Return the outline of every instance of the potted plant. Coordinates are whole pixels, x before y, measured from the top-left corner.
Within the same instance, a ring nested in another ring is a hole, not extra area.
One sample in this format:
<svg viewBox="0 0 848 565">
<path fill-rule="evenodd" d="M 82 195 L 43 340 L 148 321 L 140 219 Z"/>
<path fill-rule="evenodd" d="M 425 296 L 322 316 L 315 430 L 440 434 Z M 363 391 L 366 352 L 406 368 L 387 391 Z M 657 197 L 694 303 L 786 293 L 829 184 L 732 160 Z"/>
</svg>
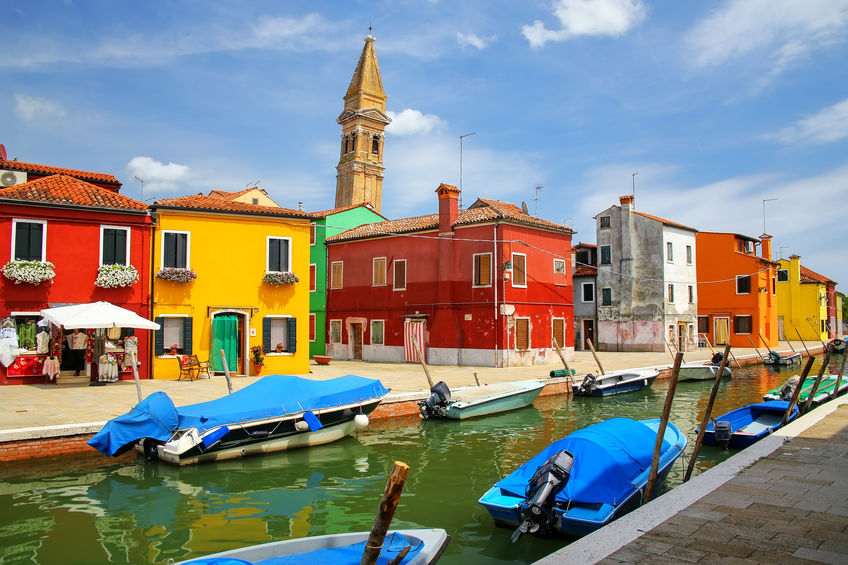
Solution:
<svg viewBox="0 0 848 565">
<path fill-rule="evenodd" d="M 256 375 L 260 374 L 262 367 L 264 367 L 264 348 L 260 344 L 255 346 L 251 347 L 251 358 L 254 365 Z"/>
<path fill-rule="evenodd" d="M 94 284 L 99 287 L 104 288 L 112 288 L 127 287 L 133 285 L 140 279 L 137 270 L 131 265 L 110 264 L 100 266 L 98 270 L 98 274 Z"/>
<path fill-rule="evenodd" d="M 275 349 L 277 353 L 281 353 L 284 352 L 284 344 L 281 342 L 277 344 Z"/>
<path fill-rule="evenodd" d="M 179 345 L 178 344 L 174 344 L 169 347 L 168 352 L 170 355 L 174 355 L 174 356 L 178 354 Z"/>
<path fill-rule="evenodd" d="M 299 278 L 292 272 L 271 272 L 265 274 L 262 281 L 274 285 L 290 285 L 299 282 Z"/>
<path fill-rule="evenodd" d="M 51 262 L 43 261 L 12 260 L 6 263 L 2 268 L 2 272 L 5 277 L 17 284 L 25 283 L 35 285 L 49 281 L 52 285 L 52 281 L 55 275 L 55 266 Z"/>
<path fill-rule="evenodd" d="M 154 276 L 159 279 L 179 283 L 187 283 L 197 278 L 197 274 L 190 268 L 185 268 L 165 267 L 156 273 Z"/>
</svg>

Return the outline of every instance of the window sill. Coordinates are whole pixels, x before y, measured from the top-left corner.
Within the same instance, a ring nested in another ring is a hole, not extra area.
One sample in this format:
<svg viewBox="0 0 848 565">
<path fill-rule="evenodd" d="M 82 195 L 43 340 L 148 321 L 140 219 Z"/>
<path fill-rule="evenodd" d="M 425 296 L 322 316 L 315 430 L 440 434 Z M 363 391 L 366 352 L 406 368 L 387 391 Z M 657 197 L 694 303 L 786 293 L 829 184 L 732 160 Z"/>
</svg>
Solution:
<svg viewBox="0 0 848 565">
<path fill-rule="evenodd" d="M 278 352 L 274 351 L 266 354 L 266 357 L 278 357 L 291 356 L 295 353 L 286 351 L 282 352 Z"/>
</svg>

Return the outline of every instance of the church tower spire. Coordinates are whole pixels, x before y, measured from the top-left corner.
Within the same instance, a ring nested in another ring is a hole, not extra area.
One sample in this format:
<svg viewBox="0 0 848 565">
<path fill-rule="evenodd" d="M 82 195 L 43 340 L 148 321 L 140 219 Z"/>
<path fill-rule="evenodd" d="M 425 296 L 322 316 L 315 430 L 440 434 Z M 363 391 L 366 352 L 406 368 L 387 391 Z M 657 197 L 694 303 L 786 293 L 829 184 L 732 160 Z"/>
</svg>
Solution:
<svg viewBox="0 0 848 565">
<path fill-rule="evenodd" d="M 374 38 L 370 33 L 365 39 L 365 44 L 344 99 L 344 110 L 336 121 L 342 126 L 340 159 L 337 168 L 336 207 L 340 207 L 368 202 L 380 213 L 381 206 L 383 171 L 383 151 L 384 129 L 392 121 L 386 114 L 386 100 L 374 47 Z"/>
</svg>

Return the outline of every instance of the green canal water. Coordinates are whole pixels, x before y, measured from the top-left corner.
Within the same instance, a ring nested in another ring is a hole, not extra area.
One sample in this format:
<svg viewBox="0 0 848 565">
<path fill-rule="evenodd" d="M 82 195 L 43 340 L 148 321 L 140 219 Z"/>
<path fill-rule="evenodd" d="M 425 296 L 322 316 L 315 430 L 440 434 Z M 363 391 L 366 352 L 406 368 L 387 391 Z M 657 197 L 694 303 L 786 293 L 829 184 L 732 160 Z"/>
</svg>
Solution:
<svg viewBox="0 0 848 565">
<path fill-rule="evenodd" d="M 658 381 L 652 389 L 603 399 L 559 396 L 539 399 L 532 407 L 466 422 L 420 421 L 417 417 L 373 422 L 367 430 L 329 445 L 221 463 L 178 468 L 134 458 L 79 457 L 47 462 L 4 464 L 0 470 L 0 563 L 166 563 L 169 558 L 179 561 L 240 546 L 314 535 L 369 530 L 393 461 L 403 461 L 411 467 L 393 523 L 393 528 L 445 528 L 453 538 L 440 564 L 530 563 L 565 545 L 569 540 L 547 540 L 526 536 L 513 546 L 508 529 L 496 528 L 477 500 L 491 485 L 554 440 L 587 425 L 616 416 L 659 418 L 667 391 L 668 382 Z M 767 391 L 782 383 L 793 371 L 773 372 L 759 365 L 735 370 L 733 379 L 722 381 L 715 415 L 758 400 Z M 679 382 L 671 421 L 689 434 L 691 453 L 696 425 L 708 401 L 711 382 Z M 701 472 L 727 458 L 731 453 L 705 446 L 695 472 Z M 686 460 L 679 459 L 669 477 L 669 487 L 679 485 Z"/>
</svg>

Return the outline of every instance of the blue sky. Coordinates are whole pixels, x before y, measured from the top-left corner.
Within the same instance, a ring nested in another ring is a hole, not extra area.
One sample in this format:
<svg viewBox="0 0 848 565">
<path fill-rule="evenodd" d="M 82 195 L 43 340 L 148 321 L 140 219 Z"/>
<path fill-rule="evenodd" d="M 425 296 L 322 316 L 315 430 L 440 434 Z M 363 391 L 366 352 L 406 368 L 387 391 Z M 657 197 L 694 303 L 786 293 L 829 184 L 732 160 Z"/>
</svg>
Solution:
<svg viewBox="0 0 848 565">
<path fill-rule="evenodd" d="M 595 242 L 594 215 L 631 192 L 635 175 L 636 208 L 706 231 L 731 231 L 758 237 L 763 231 L 763 199 L 778 198 L 766 203 L 766 230 L 775 237 L 775 251 L 801 254 L 803 264 L 848 286 L 844 203 L 848 185 L 848 0 L 730 0 L 699 2 L 633 0 L 278 2 L 4 1 L 4 55 L 0 59 L 0 142 L 19 160 L 116 174 L 124 184 L 123 194 L 141 199 L 139 178 L 144 178 L 144 200 L 220 189 L 237 191 L 257 182 L 283 207 L 332 208 L 341 129 L 335 121 L 370 24 L 393 118 L 385 145 L 383 214 L 392 218 L 436 212 L 435 188 L 442 182 L 459 184 L 459 135 L 477 132 L 463 142 L 464 203 L 483 197 L 528 203 L 530 213 L 577 228 L 576 240 Z"/>
</svg>

